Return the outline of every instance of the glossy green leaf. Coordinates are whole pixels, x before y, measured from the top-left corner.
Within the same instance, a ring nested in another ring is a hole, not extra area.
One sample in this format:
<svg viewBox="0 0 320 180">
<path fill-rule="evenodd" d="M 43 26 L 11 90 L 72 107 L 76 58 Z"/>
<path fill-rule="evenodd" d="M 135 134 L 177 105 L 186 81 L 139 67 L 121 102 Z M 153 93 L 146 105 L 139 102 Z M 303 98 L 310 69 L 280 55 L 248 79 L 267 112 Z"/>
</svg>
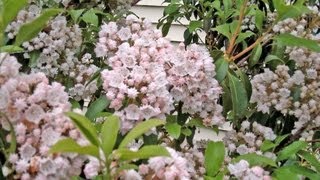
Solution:
<svg viewBox="0 0 320 180">
<path fill-rule="evenodd" d="M 162 120 L 155 119 L 151 119 L 140 123 L 131 130 L 125 137 L 122 141 L 119 146 L 119 148 L 125 148 L 128 144 L 129 143 L 140 136 L 147 132 L 152 128 L 156 127 L 157 126 L 164 125 L 166 121 Z"/>
<path fill-rule="evenodd" d="M 243 83 L 235 76 L 230 73 L 228 73 L 229 86 L 231 94 L 233 111 L 235 116 L 240 117 L 241 117 L 247 108 L 248 104 L 248 98 L 246 90 Z"/>
<path fill-rule="evenodd" d="M 89 106 L 85 115 L 85 116 L 91 120 L 95 120 L 93 119 L 96 118 L 98 113 L 99 113 L 106 109 L 106 107 L 109 105 L 110 101 L 106 98 L 107 97 L 102 95 L 91 104 Z"/>
<path fill-rule="evenodd" d="M 28 41 L 37 36 L 40 31 L 47 25 L 47 23 L 51 18 L 52 17 L 62 12 L 62 10 L 60 9 L 47 9 L 37 18 L 32 21 L 21 26 L 16 37 L 16 39 L 14 45 L 19 46 L 24 42 Z"/>
<path fill-rule="evenodd" d="M 51 147 L 49 153 L 76 153 L 82 155 L 90 155 L 95 157 L 99 157 L 99 149 L 95 146 L 91 145 L 85 146 L 81 146 L 74 140 L 70 138 L 66 138 L 59 141 Z"/>
<path fill-rule="evenodd" d="M 108 116 L 103 125 L 101 129 L 101 136 L 102 144 L 101 146 L 106 156 L 110 154 L 111 154 L 116 142 L 120 127 L 120 121 L 118 117 L 116 116 Z"/>
<path fill-rule="evenodd" d="M 77 113 L 71 112 L 67 112 L 66 115 L 68 115 L 71 119 L 73 122 L 81 132 L 87 139 L 90 142 L 94 145 L 96 146 L 100 146 L 99 145 L 98 135 L 94 126 L 89 119 L 82 115 Z"/>
<path fill-rule="evenodd" d="M 205 153 L 205 166 L 207 175 L 211 176 L 215 176 L 219 171 L 223 163 L 224 159 L 225 152 L 225 148 L 223 142 L 212 142 L 212 141 L 208 143 Z"/>
<path fill-rule="evenodd" d="M 235 157 L 235 162 L 237 162 L 241 160 L 246 160 L 250 165 L 251 166 L 260 166 L 264 167 L 269 165 L 270 166 L 277 167 L 275 161 L 262 155 L 259 155 L 255 153 L 249 153 L 251 154 L 247 154 L 241 155 L 236 158 Z"/>
<path fill-rule="evenodd" d="M 282 150 L 278 153 L 277 161 L 281 161 L 287 159 L 293 155 L 294 155 L 299 151 L 303 149 L 308 146 L 307 142 L 301 141 L 296 141 L 291 144 L 287 146 Z"/>
<path fill-rule="evenodd" d="M 222 82 L 225 78 L 227 74 L 229 66 L 228 60 L 227 62 L 223 57 L 221 57 L 216 61 L 215 60 L 216 74 L 215 78 L 219 81 L 217 82 Z"/>
<path fill-rule="evenodd" d="M 175 123 L 166 123 L 165 126 L 166 131 L 170 134 L 169 135 L 175 139 L 179 138 L 179 137 L 181 133 L 181 126 L 179 124 Z"/>
<path fill-rule="evenodd" d="M 299 37 L 297 37 L 293 35 L 287 33 L 285 34 L 281 34 L 275 37 L 276 40 L 282 43 L 287 46 L 291 46 L 304 47 L 311 50 L 315 52 L 320 52 L 320 46 L 318 42 L 314 40 L 307 39 Z"/>
<path fill-rule="evenodd" d="M 98 26 L 98 17 L 93 10 L 90 10 L 86 12 L 82 15 L 82 20 L 88 24 L 92 24 L 94 26 Z"/>
<path fill-rule="evenodd" d="M 154 145 L 148 145 L 150 146 L 145 146 L 140 149 L 137 151 L 132 151 L 128 149 L 119 149 L 115 151 L 116 157 L 117 157 L 121 160 L 125 160 L 142 159 L 147 159 L 151 157 L 162 156 L 170 156 L 170 155 L 166 148 L 162 146 Z"/>
<path fill-rule="evenodd" d="M 318 171 L 319 174 L 320 172 L 320 161 L 314 156 L 316 155 L 313 155 L 310 153 L 306 151 L 304 151 L 302 150 L 297 153 L 304 159 L 312 166 Z"/>
</svg>

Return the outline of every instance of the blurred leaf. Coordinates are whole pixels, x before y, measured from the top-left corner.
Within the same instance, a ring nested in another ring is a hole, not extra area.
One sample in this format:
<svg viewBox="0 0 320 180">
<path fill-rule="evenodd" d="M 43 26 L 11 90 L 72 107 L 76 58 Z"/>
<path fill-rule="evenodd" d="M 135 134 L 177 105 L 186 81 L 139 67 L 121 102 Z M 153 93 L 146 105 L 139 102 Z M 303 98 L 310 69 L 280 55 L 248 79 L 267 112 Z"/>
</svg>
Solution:
<svg viewBox="0 0 320 180">
<path fill-rule="evenodd" d="M 118 133 L 120 128 L 120 121 L 118 117 L 116 116 L 108 116 L 103 125 L 101 129 L 101 136 L 102 144 L 101 146 L 106 156 L 106 157 L 111 154 L 116 142 Z"/>
<path fill-rule="evenodd" d="M 146 121 L 140 123 L 131 130 L 125 137 L 122 141 L 119 146 L 119 148 L 125 148 L 127 145 L 129 143 L 140 136 L 147 132 L 151 129 L 157 126 L 164 125 L 165 123 L 165 121 L 163 120 L 154 119 L 150 119 Z"/>
<path fill-rule="evenodd" d="M 242 82 L 236 77 L 230 73 L 228 73 L 228 77 L 230 90 L 231 94 L 234 115 L 238 117 L 242 117 L 243 113 L 246 111 L 248 104 L 248 98 L 246 90 Z"/>
<path fill-rule="evenodd" d="M 66 115 L 68 115 L 77 127 L 81 132 L 87 139 L 90 142 L 94 145 L 96 146 L 100 146 L 99 145 L 98 135 L 95 128 L 89 119 L 88 119 L 84 116 L 80 114 L 72 112 L 67 112 Z"/>
<path fill-rule="evenodd" d="M 250 37 L 255 35 L 256 34 L 251 31 L 247 31 L 243 33 L 241 33 L 239 34 L 236 40 L 236 44 L 240 43 L 241 42 Z"/>
<path fill-rule="evenodd" d="M 302 156 L 303 160 L 304 159 L 319 172 L 317 173 L 320 173 L 320 161 L 313 155 L 309 152 L 301 150 L 301 151 L 298 152 L 299 155 Z"/>
<path fill-rule="evenodd" d="M 320 46 L 318 42 L 314 40 L 307 39 L 299 37 L 297 37 L 293 35 L 286 33 L 285 34 L 281 34 L 275 37 L 276 40 L 282 43 L 287 46 L 291 46 L 304 47 L 311 50 L 315 52 L 320 52 Z"/>
<path fill-rule="evenodd" d="M 202 21 L 190 21 L 190 23 L 188 27 L 188 28 L 191 33 L 195 31 L 197 29 L 202 27 Z"/>
<path fill-rule="evenodd" d="M 90 105 L 88 108 L 86 113 L 85 116 L 91 120 L 95 120 L 93 119 L 96 118 L 97 114 L 101 112 L 106 109 L 106 107 L 109 105 L 110 101 L 105 97 L 107 96 L 102 95 L 91 104 Z"/>
<path fill-rule="evenodd" d="M 219 171 L 223 163 L 225 154 L 225 148 L 223 142 L 216 142 L 210 141 L 207 146 L 205 153 L 205 162 L 206 174 L 210 176 L 215 176 Z"/>
<path fill-rule="evenodd" d="M 98 17 L 92 9 L 89 10 L 82 15 L 82 20 L 88 24 L 92 24 L 92 25 L 97 27 L 99 22 L 98 21 Z"/>
<path fill-rule="evenodd" d="M 28 4 L 28 0 L 3 0 L 2 3 L 3 3 L 2 5 L 0 19 L 0 33 L 3 34 L 7 26 L 10 22 L 14 20 L 20 10 Z"/>
<path fill-rule="evenodd" d="M 283 150 L 281 150 L 278 154 L 277 161 L 281 161 L 287 159 L 293 155 L 294 155 L 299 151 L 303 149 L 308 146 L 307 142 L 301 141 L 296 141 L 291 144 L 283 148 Z"/>
<path fill-rule="evenodd" d="M 264 152 L 269 150 L 277 146 L 275 145 L 277 144 L 275 144 L 269 140 L 264 140 L 260 148 L 262 152 L 263 151 Z"/>
<path fill-rule="evenodd" d="M 179 138 L 179 137 L 181 133 L 181 126 L 179 124 L 175 123 L 166 123 L 165 126 L 166 131 L 170 134 L 169 135 L 175 139 Z"/>
<path fill-rule="evenodd" d="M 70 138 L 66 138 L 59 141 L 50 148 L 49 153 L 76 153 L 82 155 L 90 155 L 95 157 L 99 157 L 99 149 L 95 146 L 91 145 L 85 146 L 81 146 L 74 140 Z"/>
<path fill-rule="evenodd" d="M 224 57 L 222 57 L 220 58 L 216 61 L 215 62 L 216 70 L 216 74 L 215 78 L 219 81 L 217 82 L 222 82 L 225 78 L 227 74 L 229 66 L 228 60 L 227 62 Z"/>
<path fill-rule="evenodd" d="M 304 167 L 297 165 L 287 165 L 282 167 L 275 171 L 277 172 L 275 172 L 279 177 L 279 170 L 280 172 L 283 171 L 287 173 L 284 175 L 289 175 L 289 176 L 281 176 L 284 177 L 287 179 L 291 176 L 289 174 L 289 172 L 297 177 L 298 177 L 300 177 L 296 175 L 302 175 L 312 180 L 319 180 L 320 176 L 319 174 L 312 170 L 305 167 Z M 291 180 L 292 177 L 294 177 L 293 175 L 290 179 Z M 282 175 L 281 173 L 280 175 Z M 301 178 L 298 178 L 299 179 Z"/>
<path fill-rule="evenodd" d="M 125 160 L 142 159 L 147 159 L 151 157 L 162 156 L 170 156 L 170 155 L 166 148 L 162 146 L 156 145 L 148 145 L 150 146 L 145 146 L 140 149 L 137 151 L 133 151 L 126 149 L 119 149 L 115 151 L 116 157 L 117 157 L 121 160 Z"/>
<path fill-rule="evenodd" d="M 29 53 L 30 55 L 30 57 L 28 65 L 30 68 L 33 68 L 37 66 L 39 57 L 40 55 L 40 51 L 33 51 Z"/>
<path fill-rule="evenodd" d="M 255 15 L 255 24 L 257 28 L 261 33 L 262 31 L 263 23 L 265 16 L 265 15 L 261 10 L 257 9 Z"/>
<path fill-rule="evenodd" d="M 241 160 L 246 160 L 250 165 L 251 166 L 259 166 L 264 167 L 269 165 L 274 167 L 278 167 L 277 166 L 275 162 L 275 161 L 262 155 L 259 155 L 255 153 L 249 153 L 251 154 L 247 154 L 241 155 L 235 158 L 235 162 L 239 162 Z"/>
<path fill-rule="evenodd" d="M 249 59 L 249 66 L 252 67 L 258 63 L 260 59 L 262 52 L 262 47 L 260 43 L 259 45 L 254 48 L 251 55 Z"/>
<path fill-rule="evenodd" d="M 171 26 L 171 22 L 167 23 L 165 23 L 162 28 L 162 35 L 163 37 L 167 36 L 168 33 Z"/>
<path fill-rule="evenodd" d="M 191 136 L 192 134 L 192 130 L 191 130 L 188 128 L 183 128 L 181 131 L 182 134 L 186 136 Z"/>
<path fill-rule="evenodd" d="M 25 51 L 24 49 L 18 46 L 10 45 L 6 45 L 8 46 L 4 46 L 0 47 L 0 53 L 4 52 L 11 53 L 20 53 Z"/>
<path fill-rule="evenodd" d="M 56 15 L 62 12 L 62 10 L 60 9 L 46 9 L 41 15 L 32 21 L 28 23 L 22 25 L 19 30 L 17 36 L 16 34 L 16 39 L 14 44 L 15 46 L 19 46 L 24 42 L 28 41 L 37 36 L 40 31 L 47 25 L 47 23 L 51 18 L 51 17 Z"/>
<path fill-rule="evenodd" d="M 282 0 L 273 0 L 273 3 L 278 13 L 277 21 L 280 21 L 289 18 L 295 18 L 301 16 L 302 14 L 306 14 L 312 12 L 309 8 L 300 3 L 292 5 L 286 5 L 284 1 Z"/>
<path fill-rule="evenodd" d="M 290 96 L 292 97 L 292 101 L 295 102 L 300 100 L 300 96 L 302 91 L 301 88 L 302 87 L 297 86 L 299 87 L 294 87 L 292 91 L 291 90 L 291 95 Z"/>
<path fill-rule="evenodd" d="M 68 11 L 71 17 L 75 23 L 78 23 L 78 20 L 80 16 L 81 16 L 85 9 L 81 9 L 77 10 L 71 9 L 73 10 Z"/>
</svg>

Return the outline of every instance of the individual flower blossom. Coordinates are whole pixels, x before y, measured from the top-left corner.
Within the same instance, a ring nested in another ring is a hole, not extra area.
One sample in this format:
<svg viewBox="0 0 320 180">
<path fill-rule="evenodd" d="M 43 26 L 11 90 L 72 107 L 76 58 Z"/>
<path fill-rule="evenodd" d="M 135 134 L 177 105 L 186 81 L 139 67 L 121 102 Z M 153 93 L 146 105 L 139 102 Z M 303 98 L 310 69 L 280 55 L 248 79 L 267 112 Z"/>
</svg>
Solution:
<svg viewBox="0 0 320 180">
<path fill-rule="evenodd" d="M 67 137 L 68 133 L 72 131 L 77 131 L 70 119 L 63 114 L 70 110 L 71 106 L 68 100 L 68 94 L 64 91 L 64 87 L 57 83 L 50 84 L 44 73 L 17 74 L 13 67 L 10 66 L 6 63 L 17 64 L 15 68 L 19 69 L 20 65 L 14 57 L 5 56 L 5 59 L 0 58 L 0 76 L 2 80 L 0 88 L 0 92 L 6 92 L 6 101 L 1 103 L 1 109 L 0 124 L 2 129 L 9 130 L 7 122 L 8 119 L 15 130 L 17 142 L 17 149 L 15 153 L 10 154 L 9 163 L 7 166 L 15 170 L 13 173 L 15 179 L 36 179 L 42 177 L 46 179 L 66 179 L 72 176 L 80 174 L 82 165 L 86 158 L 78 155 L 58 154 L 53 155 L 48 153 L 51 146 L 58 141 Z M 80 142 L 85 139 L 78 133 L 73 139 Z M 6 68 L 13 69 L 9 75 Z M 78 162 L 78 166 L 73 165 L 74 162 Z M 10 133 L 7 139 L 10 142 Z M 22 105 L 17 106 L 18 101 Z"/>
<path fill-rule="evenodd" d="M 269 176 L 269 172 L 258 166 L 255 166 L 250 168 L 248 162 L 244 160 L 241 160 L 237 163 L 228 165 L 228 169 L 231 175 L 239 179 L 250 180 L 268 180 L 272 178 Z"/>
</svg>

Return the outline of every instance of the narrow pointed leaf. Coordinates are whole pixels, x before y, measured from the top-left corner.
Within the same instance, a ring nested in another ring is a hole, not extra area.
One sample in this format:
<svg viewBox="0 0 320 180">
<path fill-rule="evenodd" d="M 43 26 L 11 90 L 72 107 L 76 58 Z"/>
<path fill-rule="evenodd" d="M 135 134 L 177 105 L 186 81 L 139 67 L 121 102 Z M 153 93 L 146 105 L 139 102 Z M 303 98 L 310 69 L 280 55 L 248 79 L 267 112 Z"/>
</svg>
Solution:
<svg viewBox="0 0 320 180">
<path fill-rule="evenodd" d="M 112 151 L 116 142 L 118 133 L 120 128 L 120 121 L 118 117 L 114 116 L 108 116 L 101 129 L 101 136 L 102 144 L 102 148 L 105 154 L 106 155 L 107 155 L 111 154 Z"/>
<path fill-rule="evenodd" d="M 95 146 L 91 145 L 85 146 L 81 146 L 74 140 L 70 138 L 66 138 L 59 141 L 51 147 L 49 153 L 76 153 L 82 155 L 90 155 L 95 157 L 99 157 L 99 149 Z"/>
<path fill-rule="evenodd" d="M 119 144 L 119 148 L 123 148 L 127 146 L 126 145 L 135 139 L 147 132 L 152 128 L 158 126 L 166 124 L 164 120 L 152 119 L 151 119 L 140 123 L 129 132 L 122 141 L 120 145 Z"/>
<path fill-rule="evenodd" d="M 212 176 L 216 175 L 219 171 L 221 167 L 224 160 L 225 150 L 224 144 L 221 142 L 209 142 L 207 148 L 205 152 L 205 166 L 207 173 L 207 175 Z"/>
<path fill-rule="evenodd" d="M 151 157 L 162 156 L 170 156 L 170 155 L 166 149 L 166 148 L 161 146 L 155 145 L 148 145 L 150 146 L 145 146 L 140 149 L 137 151 L 132 151 L 128 149 L 118 149 L 116 152 L 116 156 L 119 157 L 120 160 L 124 160 L 143 159 L 147 159 Z"/>
<path fill-rule="evenodd" d="M 88 119 L 84 116 L 80 114 L 72 112 L 67 112 L 66 114 L 68 115 L 77 127 L 87 139 L 89 141 L 94 145 L 97 146 L 99 146 L 98 135 L 95 128 L 89 119 Z"/>
</svg>

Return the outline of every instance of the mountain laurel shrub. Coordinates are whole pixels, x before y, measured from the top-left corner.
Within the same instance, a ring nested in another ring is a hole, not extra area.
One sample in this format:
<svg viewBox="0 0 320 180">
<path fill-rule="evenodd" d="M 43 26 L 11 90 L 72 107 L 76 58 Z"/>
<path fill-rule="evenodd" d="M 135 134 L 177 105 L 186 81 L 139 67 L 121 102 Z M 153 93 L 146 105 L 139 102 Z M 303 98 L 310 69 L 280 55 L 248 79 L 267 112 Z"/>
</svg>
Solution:
<svg viewBox="0 0 320 180">
<path fill-rule="evenodd" d="M 177 180 L 200 179 L 208 180 L 239 179 L 258 180 L 281 179 L 320 179 L 320 0 L 165 0 L 164 16 L 159 19 L 156 30 L 148 19 L 138 17 L 129 9 L 139 1 L 127 0 L 111 1 L 63 0 L 1 0 L 0 5 L 0 79 L 0 179 L 42 180 L 47 179 L 88 179 L 105 180 L 120 179 L 129 180 L 152 179 Z M 232 129 L 227 131 L 221 141 L 194 140 L 195 132 L 205 128 L 219 133 L 227 123 Z M 184 41 L 177 45 L 165 38 L 173 23 L 185 26 Z M 199 32 L 206 33 L 205 39 L 199 36 Z"/>
</svg>

